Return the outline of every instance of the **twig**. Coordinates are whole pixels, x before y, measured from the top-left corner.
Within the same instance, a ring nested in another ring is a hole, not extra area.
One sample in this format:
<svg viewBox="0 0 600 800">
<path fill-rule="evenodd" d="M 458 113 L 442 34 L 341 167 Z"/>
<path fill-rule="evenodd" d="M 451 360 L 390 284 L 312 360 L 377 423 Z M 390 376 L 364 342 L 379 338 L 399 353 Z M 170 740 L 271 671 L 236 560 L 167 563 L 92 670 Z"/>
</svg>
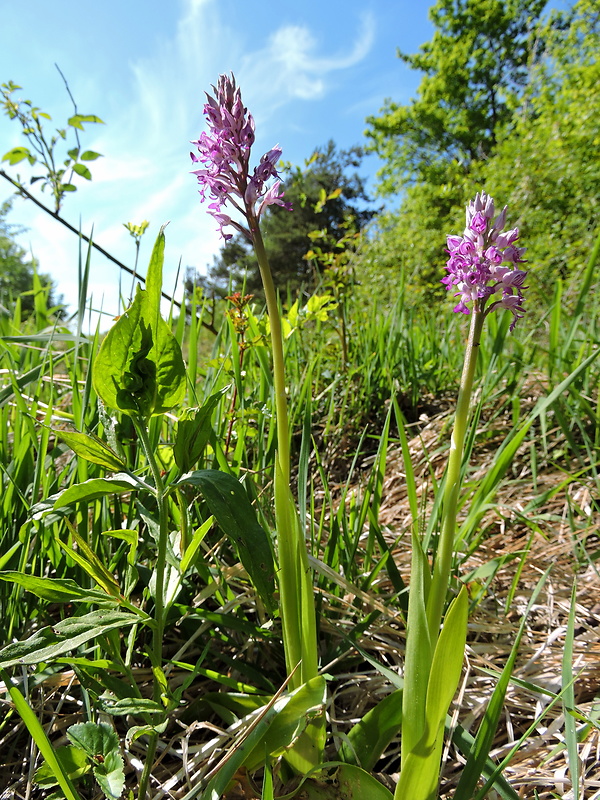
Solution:
<svg viewBox="0 0 600 800">
<path fill-rule="evenodd" d="M 8 181 L 16 188 L 18 193 L 30 200 L 36 205 L 85 241 L 120 268 L 144 283 L 145 283 L 145 278 L 120 261 L 99 245 L 73 226 L 56 212 L 53 211 L 42 203 L 21 184 L 10 176 L 2 169 L 0 169 L 0 175 Z M 164 298 L 180 309 L 185 306 L 163 291 L 160 295 Z M 213 322 L 208 323 L 201 319 L 200 324 L 216 336 L 217 332 Z"/>
</svg>

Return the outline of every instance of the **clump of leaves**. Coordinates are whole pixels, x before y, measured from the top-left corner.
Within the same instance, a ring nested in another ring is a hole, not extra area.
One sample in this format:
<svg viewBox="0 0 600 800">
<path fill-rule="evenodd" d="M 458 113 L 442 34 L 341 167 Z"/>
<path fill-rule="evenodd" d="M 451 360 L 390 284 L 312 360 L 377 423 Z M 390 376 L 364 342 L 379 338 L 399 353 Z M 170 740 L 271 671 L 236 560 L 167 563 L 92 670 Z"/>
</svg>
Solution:
<svg viewBox="0 0 600 800">
<path fill-rule="evenodd" d="M 73 783 L 77 783 L 92 774 L 107 800 L 119 800 L 125 784 L 124 764 L 119 745 L 119 737 L 109 724 L 88 721 L 70 726 L 65 733 L 71 744 L 57 749 L 56 755 L 62 767 Z M 45 762 L 35 773 L 34 780 L 40 786 L 45 788 L 56 786 L 58 781 L 51 767 Z M 50 797 L 56 800 L 64 796 L 58 789 Z"/>
</svg>

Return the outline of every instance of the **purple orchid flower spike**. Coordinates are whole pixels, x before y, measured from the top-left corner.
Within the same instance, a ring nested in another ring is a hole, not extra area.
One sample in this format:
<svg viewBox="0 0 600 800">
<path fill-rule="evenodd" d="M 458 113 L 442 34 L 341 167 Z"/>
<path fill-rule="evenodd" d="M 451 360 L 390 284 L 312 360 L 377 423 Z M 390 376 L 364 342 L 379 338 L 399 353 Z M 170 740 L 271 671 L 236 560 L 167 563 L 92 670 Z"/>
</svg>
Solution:
<svg viewBox="0 0 600 800">
<path fill-rule="evenodd" d="M 481 191 L 466 208 L 466 226 L 462 236 L 451 235 L 447 237 L 447 250 L 450 256 L 446 267 L 448 274 L 442 280 L 449 291 L 456 289 L 455 296 L 461 298 L 453 310 L 458 313 L 471 314 L 470 303 L 474 310 L 488 313 L 497 308 L 505 308 L 511 311 L 513 318 L 510 327 L 511 332 L 525 312 L 523 305 L 523 291 L 527 288 L 524 284 L 527 273 L 516 266 L 524 262 L 523 255 L 526 249 L 513 245 L 520 235 L 517 228 L 504 232 L 508 207 L 503 208 L 494 221 L 495 210 L 493 198 Z M 502 296 L 485 308 L 487 301 L 498 293 Z"/>
<path fill-rule="evenodd" d="M 255 140 L 255 128 L 254 119 L 243 104 L 240 91 L 233 76 L 221 75 L 214 90 L 215 96 L 208 95 L 204 108 L 209 130 L 201 134 L 198 140 L 191 143 L 197 146 L 198 154 L 191 153 L 192 162 L 202 165 L 192 173 L 197 175 L 202 200 L 210 199 L 209 211 L 219 224 L 219 230 L 226 240 L 231 239 L 233 234 L 224 232 L 224 228 L 233 227 L 252 241 L 252 232 L 267 205 L 279 205 L 291 210 L 291 204 L 284 201 L 281 181 L 277 180 L 269 189 L 266 182 L 271 178 L 279 179 L 276 166 L 283 152 L 277 145 L 261 157 L 259 164 L 250 176 L 249 164 L 251 148 Z M 247 226 L 234 220 L 224 208 L 227 203 L 237 210 L 247 222 Z"/>
</svg>

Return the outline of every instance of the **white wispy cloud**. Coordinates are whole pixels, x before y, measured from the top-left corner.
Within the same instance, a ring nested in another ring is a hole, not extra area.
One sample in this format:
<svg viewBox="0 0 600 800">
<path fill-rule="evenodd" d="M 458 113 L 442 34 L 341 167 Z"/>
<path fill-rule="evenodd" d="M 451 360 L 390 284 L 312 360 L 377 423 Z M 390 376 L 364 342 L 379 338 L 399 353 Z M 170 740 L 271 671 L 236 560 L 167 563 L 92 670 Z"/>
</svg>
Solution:
<svg viewBox="0 0 600 800">
<path fill-rule="evenodd" d="M 67 218 L 80 212 L 85 232 L 94 225 L 96 239 L 119 259 L 132 266 L 134 245 L 122 223 L 149 219 L 152 224 L 143 241 L 140 264 L 142 274 L 159 225 L 171 220 L 167 232 L 167 261 L 165 265 L 165 286 L 172 286 L 180 255 L 183 264 L 203 270 L 223 244 L 215 230 L 216 226 L 200 204 L 193 176 L 189 174 L 189 140 L 196 138 L 204 126 L 203 115 L 204 93 L 221 73 L 233 71 L 243 91 L 244 100 L 259 123 L 269 122 L 271 133 L 277 139 L 275 112 L 284 107 L 326 97 L 334 89 L 334 75 L 363 61 L 375 43 L 375 23 L 372 15 L 357 16 L 356 31 L 345 41 L 332 41 L 313 24 L 279 24 L 275 15 L 271 26 L 264 26 L 259 34 L 240 23 L 240 16 L 228 17 L 218 0 L 182 0 L 179 18 L 169 34 L 159 32 L 147 42 L 145 54 L 119 69 L 119 81 L 111 86 L 104 107 L 110 111 L 106 127 L 91 128 L 85 139 L 86 148 L 98 150 L 105 156 L 91 164 L 94 181 L 68 200 Z M 36 214 L 31 226 L 37 237 L 32 245 L 45 270 L 52 273 L 68 303 L 76 304 L 77 239 L 43 216 Z M 94 254 L 91 284 L 95 301 L 116 314 L 118 306 L 119 270 Z M 91 107 L 105 87 L 96 86 L 90 76 L 88 100 Z M 123 273 L 123 284 L 129 292 L 129 278 Z"/>
<path fill-rule="evenodd" d="M 271 33 L 266 44 L 256 52 L 248 53 L 243 57 L 240 70 L 240 78 L 248 88 L 248 93 L 259 103 L 263 103 L 273 110 L 294 99 L 311 100 L 323 98 L 331 87 L 328 79 L 330 74 L 353 66 L 363 60 L 372 48 L 375 38 L 375 20 L 371 14 L 365 13 L 361 17 L 359 30 L 354 41 L 331 55 L 328 42 L 319 43 L 311 29 L 305 25 L 285 25 Z M 319 45 L 325 53 L 319 54 Z"/>
</svg>

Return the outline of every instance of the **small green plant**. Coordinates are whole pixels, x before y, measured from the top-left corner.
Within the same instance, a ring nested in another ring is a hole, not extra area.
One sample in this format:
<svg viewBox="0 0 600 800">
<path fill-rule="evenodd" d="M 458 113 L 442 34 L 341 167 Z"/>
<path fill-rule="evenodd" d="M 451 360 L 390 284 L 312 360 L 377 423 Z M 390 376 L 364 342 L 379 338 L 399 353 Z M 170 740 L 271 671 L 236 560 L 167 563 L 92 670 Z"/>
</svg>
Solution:
<svg viewBox="0 0 600 800">
<path fill-rule="evenodd" d="M 5 114 L 11 119 L 16 119 L 21 125 L 23 134 L 30 146 L 17 146 L 3 155 L 2 160 L 12 165 L 27 161 L 31 166 L 38 165 L 41 169 L 41 174 L 34 175 L 29 179 L 30 185 L 41 181 L 42 190 L 49 189 L 53 199 L 55 215 L 59 213 L 65 194 L 78 190 L 73 181 L 75 174 L 90 181 L 92 177 L 88 164 L 101 156 L 93 150 L 82 150 L 78 132 L 84 130 L 84 124 L 102 124 L 102 120 L 94 114 L 83 115 L 78 113 L 74 100 L 74 114 L 68 119 L 65 127 L 56 129 L 55 133 L 49 137 L 44 128 L 44 121 L 51 121 L 51 116 L 36 106 L 29 100 L 15 99 L 14 94 L 22 88 L 11 81 L 0 86 L 1 102 Z M 63 144 L 70 149 L 61 154 L 58 146 Z M 69 146 L 68 138 L 70 134 L 74 139 L 74 146 Z M 21 178 L 17 175 L 17 182 L 21 183 Z"/>
<path fill-rule="evenodd" d="M 105 723 L 84 722 L 71 725 L 65 733 L 71 744 L 56 749 L 56 756 L 63 769 L 75 786 L 86 783 L 89 776 L 93 777 L 107 800 L 118 800 L 122 795 L 125 784 L 124 764 L 120 749 L 119 737 L 112 727 Z M 44 788 L 54 787 L 59 783 L 51 766 L 46 762 L 34 773 L 34 780 L 37 785 Z"/>
</svg>

